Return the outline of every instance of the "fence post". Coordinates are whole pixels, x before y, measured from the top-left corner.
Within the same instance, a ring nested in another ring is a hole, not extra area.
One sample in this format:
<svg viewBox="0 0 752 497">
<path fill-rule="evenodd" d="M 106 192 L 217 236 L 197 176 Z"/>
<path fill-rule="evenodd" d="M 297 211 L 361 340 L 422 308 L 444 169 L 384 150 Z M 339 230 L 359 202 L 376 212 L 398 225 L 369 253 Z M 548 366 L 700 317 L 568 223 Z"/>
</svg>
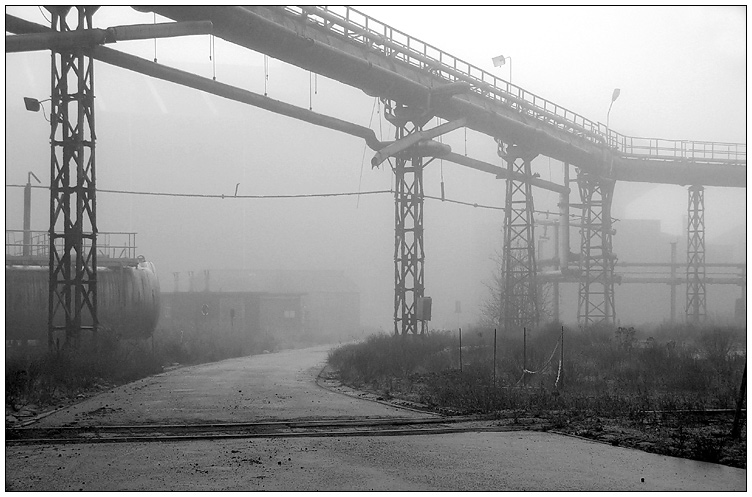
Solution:
<svg viewBox="0 0 752 497">
<path fill-rule="evenodd" d="M 737 400 L 736 410 L 731 433 L 733 439 L 738 439 L 741 434 L 741 412 L 745 394 L 746 388 L 746 370 L 747 368 L 745 364 L 742 380 L 740 388 L 739 396 Z"/>
<path fill-rule="evenodd" d="M 462 337 L 461 326 L 459 329 L 459 358 L 460 370 L 462 373 Z"/>
<path fill-rule="evenodd" d="M 497 348 L 497 331 L 495 327 L 494 332 L 494 340 L 493 361 L 493 383 L 494 389 L 496 386 L 496 370 Z"/>
</svg>

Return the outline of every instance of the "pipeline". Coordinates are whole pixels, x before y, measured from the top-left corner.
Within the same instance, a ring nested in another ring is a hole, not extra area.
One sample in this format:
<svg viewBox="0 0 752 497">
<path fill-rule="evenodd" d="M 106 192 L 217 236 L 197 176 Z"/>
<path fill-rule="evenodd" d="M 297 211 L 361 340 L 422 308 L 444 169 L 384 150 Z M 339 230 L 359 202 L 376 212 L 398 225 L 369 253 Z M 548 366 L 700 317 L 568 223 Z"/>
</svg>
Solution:
<svg viewBox="0 0 752 497">
<path fill-rule="evenodd" d="M 211 21 L 190 21 L 153 24 L 145 24 L 116 26 L 104 29 L 96 28 L 63 32 L 52 31 L 33 33 L 28 33 L 6 36 L 6 53 L 12 53 L 45 50 L 65 51 L 81 47 L 88 47 L 121 41 L 194 35 L 211 34 L 213 27 Z"/>
<path fill-rule="evenodd" d="M 371 149 L 379 150 L 390 142 L 380 142 L 372 129 L 364 127 L 289 104 L 264 96 L 177 69 L 155 63 L 145 59 L 100 46 L 96 46 L 84 51 L 93 59 L 159 79 L 190 87 L 198 90 L 257 107 L 320 126 L 363 138 Z M 10 32 L 23 33 L 31 33 L 50 32 L 49 28 L 6 14 L 6 30 Z"/>
</svg>

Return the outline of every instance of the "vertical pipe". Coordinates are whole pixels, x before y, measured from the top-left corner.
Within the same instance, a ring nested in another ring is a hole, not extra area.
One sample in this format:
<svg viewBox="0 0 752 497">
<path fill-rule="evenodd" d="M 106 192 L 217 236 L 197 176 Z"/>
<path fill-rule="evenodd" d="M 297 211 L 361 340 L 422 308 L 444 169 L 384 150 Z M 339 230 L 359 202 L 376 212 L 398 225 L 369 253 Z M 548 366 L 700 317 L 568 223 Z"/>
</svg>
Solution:
<svg viewBox="0 0 752 497">
<path fill-rule="evenodd" d="M 671 291 L 670 298 L 670 322 L 671 324 L 675 323 L 676 315 L 676 291 L 677 283 L 676 285 L 677 270 L 676 266 L 677 248 L 677 242 L 670 242 L 671 248 L 671 259 L 670 276 L 671 282 L 670 287 Z"/>
<path fill-rule="evenodd" d="M 526 329 L 527 328 L 523 327 L 523 385 L 527 384 L 526 383 L 526 373 L 527 369 L 526 364 Z"/>
<path fill-rule="evenodd" d="M 561 221 L 557 222 L 554 222 L 554 248 L 555 252 L 554 257 L 558 262 L 558 268 L 561 272 L 563 268 L 561 257 L 560 242 L 560 237 Z M 560 320 L 559 297 L 559 283 L 556 279 L 552 284 L 553 294 L 552 298 L 553 302 L 553 319 L 556 323 Z"/>
<path fill-rule="evenodd" d="M 569 164 L 564 163 L 564 185 L 567 189 L 567 193 L 562 193 L 559 200 L 560 216 L 559 253 L 560 267 L 562 271 L 568 269 L 570 246 L 570 235 L 569 230 L 570 226 L 569 219 Z"/>
</svg>

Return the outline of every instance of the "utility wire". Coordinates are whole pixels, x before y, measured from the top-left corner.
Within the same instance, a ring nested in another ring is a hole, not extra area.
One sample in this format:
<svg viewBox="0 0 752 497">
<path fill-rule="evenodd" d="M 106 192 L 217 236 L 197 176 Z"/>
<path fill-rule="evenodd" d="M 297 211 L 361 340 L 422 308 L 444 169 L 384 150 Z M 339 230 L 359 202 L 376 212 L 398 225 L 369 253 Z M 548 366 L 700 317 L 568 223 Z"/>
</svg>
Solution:
<svg viewBox="0 0 752 497">
<path fill-rule="evenodd" d="M 191 198 L 245 199 L 274 199 L 334 197 L 368 195 L 385 194 L 393 194 L 397 193 L 393 188 L 388 190 L 383 190 L 330 193 L 298 194 L 258 195 L 203 194 L 135 191 L 106 189 L 96 189 L 97 193 L 105 193 L 148 196 L 157 196 Z M 496 210 L 504 210 L 504 207 L 480 204 L 432 196 L 423 194 L 421 198 L 435 200 L 478 208 Z M 28 185 L 20 184 L 6 184 L 5 188 L 24 188 Z M 50 186 L 38 185 L 31 185 L 31 188 L 44 189 L 50 190 Z M 559 214 L 548 211 L 533 210 L 534 213 L 547 214 Z M 571 218 L 577 215 L 570 215 Z"/>
<path fill-rule="evenodd" d="M 158 192 L 134 191 L 106 189 L 96 189 L 97 193 L 106 193 L 131 195 L 194 198 L 245 199 L 270 199 L 303 198 L 330 197 L 362 195 L 392 193 L 392 190 L 383 190 L 360 192 L 319 193 L 313 194 L 291 194 L 269 195 L 245 195 L 182 193 Z M 24 188 L 28 185 L 16 184 L 6 184 L 5 187 L 20 188 Z M 49 190 L 50 186 L 36 185 L 31 185 L 32 188 L 40 188 Z"/>
</svg>

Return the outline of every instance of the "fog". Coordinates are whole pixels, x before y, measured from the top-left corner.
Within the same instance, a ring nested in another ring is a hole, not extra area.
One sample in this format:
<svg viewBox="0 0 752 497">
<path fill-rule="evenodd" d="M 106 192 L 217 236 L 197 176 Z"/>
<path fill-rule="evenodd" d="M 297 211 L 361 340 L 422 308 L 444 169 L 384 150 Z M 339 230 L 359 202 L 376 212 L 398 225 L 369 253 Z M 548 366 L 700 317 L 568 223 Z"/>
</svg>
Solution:
<svg viewBox="0 0 752 497">
<path fill-rule="evenodd" d="M 391 189 L 394 177 L 387 165 L 371 169 L 372 152 L 360 139 L 97 62 L 95 72 L 97 188 L 101 190 L 226 195 L 226 199 L 124 194 L 101 191 L 97 197 L 99 231 L 137 231 L 138 252 L 157 265 L 163 292 L 172 290 L 172 273 L 213 269 L 340 270 L 360 288 L 361 325 L 392 330 L 394 271 L 394 207 L 392 195 L 364 193 Z M 604 122 L 612 89 L 623 90 L 610 115 L 611 128 L 630 136 L 730 142 L 746 142 L 745 10 L 726 8 L 491 8 L 362 8 L 363 12 L 490 71 L 490 58 L 501 53 L 513 56 L 514 83 L 591 119 Z M 442 328 L 477 322 L 494 267 L 493 256 L 501 247 L 502 211 L 425 199 L 425 293 L 433 298 L 433 327 Z M 394 139 L 394 128 L 382 117 L 379 103 L 359 90 L 271 59 L 266 83 L 263 56 L 217 40 L 214 60 L 210 62 L 208 36 L 157 42 L 158 61 L 243 88 L 371 128 L 384 140 Z M 668 263 L 670 241 L 680 240 L 678 261 L 686 260 L 686 187 L 622 183 L 616 185 L 613 216 L 619 219 L 614 245 L 620 260 L 639 261 L 652 257 Z M 49 52 L 6 55 L 6 185 L 25 184 L 29 170 L 49 185 L 49 127 L 41 114 L 25 112 L 22 97 L 49 98 Z M 746 259 L 746 188 L 706 188 L 706 239 L 709 262 L 740 262 Z M 504 182 L 486 174 L 437 159 L 424 170 L 425 195 L 440 196 L 442 176 L 447 198 L 499 208 L 504 205 Z M 622 323 L 667 320 L 668 286 L 634 291 L 617 286 L 617 313 Z M 458 153 L 501 166 L 493 139 L 460 129 L 443 138 Z M 104 8 L 95 17 L 99 26 L 152 21 L 153 17 L 124 8 Z M 708 287 L 708 314 L 729 315 L 739 289 Z M 658 220 L 659 236 L 636 243 L 640 230 L 621 242 L 619 221 Z M 22 228 L 22 190 L 5 186 L 6 229 Z M 33 191 L 32 230 L 48 229 L 49 192 L 39 189 Z M 532 167 L 544 179 L 562 184 L 562 163 L 538 156 Z M 268 199 L 233 199 L 236 187 L 238 195 L 279 195 L 364 192 L 362 196 Z M 150 41 L 120 43 L 112 47 L 152 60 L 155 45 Z M 572 286 L 562 300 L 563 319 L 573 321 L 576 315 L 576 288 Z M 556 211 L 557 195 L 536 190 L 535 209 Z M 38 8 L 6 8 L 7 12 L 45 25 Z M 464 20 L 441 32 L 442 18 Z M 455 315 L 455 301 L 462 301 L 462 315 Z M 684 289 L 680 287 L 678 305 L 681 313 Z"/>
</svg>

